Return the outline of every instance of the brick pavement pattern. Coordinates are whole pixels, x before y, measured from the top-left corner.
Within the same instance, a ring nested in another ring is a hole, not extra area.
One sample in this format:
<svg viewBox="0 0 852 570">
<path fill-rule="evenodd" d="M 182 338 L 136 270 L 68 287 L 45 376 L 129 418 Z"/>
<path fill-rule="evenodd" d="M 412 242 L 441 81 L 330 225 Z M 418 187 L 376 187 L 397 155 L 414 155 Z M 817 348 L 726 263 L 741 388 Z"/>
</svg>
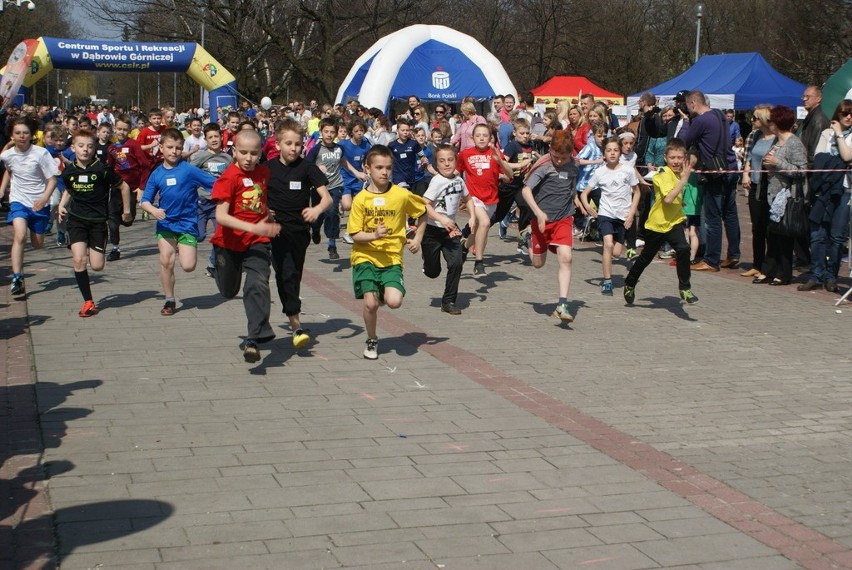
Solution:
<svg viewBox="0 0 852 570">
<path fill-rule="evenodd" d="M 693 275 L 693 286 L 701 304 L 685 308 L 678 302 L 674 269 L 661 262 L 649 267 L 637 289 L 636 307 L 599 295 L 599 252 L 589 245 L 577 248 L 571 298 L 578 320 L 568 328 L 552 318 L 556 267 L 535 271 L 514 254 L 514 245 L 491 240 L 486 278 L 474 281 L 467 266 L 460 290 L 461 317 L 446 316 L 438 308 L 443 282 L 425 279 L 414 256 L 407 255 L 405 304 L 399 312 L 380 311 L 380 360 L 361 359 L 364 337 L 359 305 L 352 299 L 348 262 L 323 260 L 324 246 L 309 249 L 302 318 L 317 340 L 305 350 L 294 352 L 276 299 L 273 309 L 279 338 L 262 348 L 262 362 L 245 364 L 237 347 L 245 326 L 241 301 L 224 301 L 202 270 L 177 276 L 178 314 L 163 318 L 152 223 L 139 222 L 126 232 L 123 258 L 94 276 L 93 292 L 103 312 L 90 320 L 76 317 L 80 302 L 66 249 L 27 253 L 28 305 L 43 456 L 26 449 L 10 452 L 0 477 L 15 476 L 16 460 L 46 471 L 61 568 L 422 568 L 767 569 L 852 567 L 850 408 L 849 308 L 837 314 L 828 296 L 794 294 L 715 275 Z M 48 565 L 55 548 L 24 538 L 18 559 L 0 558 L 2 565 Z M 18 402 L 7 395 L 1 422 L 11 421 Z M 22 302 L 3 299 L 5 315 L 23 314 Z M 26 334 L 9 335 L 3 350 L 26 345 Z M 7 358 L 7 394 L 20 367 Z M 627 273 L 623 263 L 614 268 L 616 287 Z"/>
</svg>

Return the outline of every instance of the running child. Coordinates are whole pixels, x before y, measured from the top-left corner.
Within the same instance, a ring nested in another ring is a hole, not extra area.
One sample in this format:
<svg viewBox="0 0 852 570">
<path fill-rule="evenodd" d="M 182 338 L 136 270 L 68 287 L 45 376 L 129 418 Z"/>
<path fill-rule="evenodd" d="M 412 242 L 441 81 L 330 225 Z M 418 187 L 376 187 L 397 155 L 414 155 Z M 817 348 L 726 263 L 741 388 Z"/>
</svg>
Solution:
<svg viewBox="0 0 852 570">
<path fill-rule="evenodd" d="M 306 252 L 311 240 L 311 227 L 333 203 L 328 190 L 328 180 L 316 164 L 302 157 L 304 134 L 300 123 L 294 119 L 285 119 L 277 124 L 275 135 L 277 139 L 278 158 L 265 164 L 270 169 L 268 204 L 276 222 L 281 226 L 280 233 L 272 239 L 271 248 L 276 284 L 283 311 L 287 317 L 293 334 L 292 341 L 295 348 L 299 349 L 310 341 L 310 337 L 303 328 L 300 319 L 301 308 L 300 287 Z M 314 191 L 319 198 L 311 208 Z"/>
<path fill-rule="evenodd" d="M 252 363 L 261 360 L 258 344 L 273 340 L 275 334 L 269 322 L 271 302 L 269 285 L 270 267 L 270 238 L 279 234 L 280 226 L 270 221 L 267 203 L 267 186 L 270 174 L 266 166 L 258 164 L 261 153 L 261 138 L 257 132 L 246 130 L 236 136 L 233 147 L 234 163 L 227 167 L 213 186 L 211 199 L 216 202 L 217 228 L 211 241 L 216 247 L 216 283 L 221 294 L 230 300 L 239 293 L 243 272 L 246 276 L 243 291 L 243 302 L 247 320 L 247 336 L 240 346 L 245 361 Z"/>
<path fill-rule="evenodd" d="M 214 177 L 181 159 L 184 139 L 179 130 L 172 128 L 165 130 L 158 145 L 164 162 L 152 171 L 145 188 L 140 207 L 157 220 L 156 229 L 160 259 L 160 276 L 166 301 L 160 315 L 171 316 L 177 311 L 174 291 L 175 279 L 174 269 L 176 257 L 185 273 L 195 270 L 197 258 L 197 190 L 199 186 L 210 188 L 215 181 Z M 153 204 L 154 198 L 158 198 L 158 207 Z"/>
<path fill-rule="evenodd" d="M 203 124 L 200 118 L 194 117 L 188 120 L 188 135 L 185 140 L 182 155 L 184 159 L 189 160 L 197 153 L 206 149 L 207 145 L 205 134 L 203 131 Z"/>
<path fill-rule="evenodd" d="M 418 161 L 415 168 L 414 182 L 411 189 L 415 194 L 423 196 L 429 184 L 432 177 L 437 173 L 432 166 L 434 157 L 434 152 L 435 148 L 427 142 L 427 133 L 425 128 L 421 127 L 414 128 L 414 139 L 420 146 L 422 150 L 422 155 L 425 160 Z"/>
<path fill-rule="evenodd" d="M 11 127 L 11 138 L 12 146 L 0 154 L 0 159 L 5 167 L 0 188 L 0 200 L 10 188 L 9 209 L 7 223 L 13 225 L 13 239 L 10 253 L 12 270 L 10 293 L 14 296 L 24 295 L 26 291 L 23 273 L 24 247 L 28 229 L 33 249 L 42 249 L 44 241 L 44 234 L 50 221 L 50 200 L 56 187 L 58 171 L 55 161 L 46 149 L 33 145 L 33 135 L 38 127 L 35 120 L 25 117 L 21 117 L 14 120 Z"/>
<path fill-rule="evenodd" d="M 441 272 L 441 254 L 447 265 L 447 272 L 444 291 L 441 304 L 441 311 L 453 315 L 458 315 L 462 312 L 456 305 L 459 284 L 463 263 L 461 243 L 461 233 L 455 222 L 455 217 L 460 205 L 469 201 L 469 195 L 463 180 L 456 170 L 456 149 L 453 145 L 442 144 L 435 150 L 434 159 L 438 173 L 432 177 L 424 196 L 428 219 L 427 223 L 418 226 L 417 235 L 421 240 L 424 274 L 431 279 L 437 278 Z"/>
<path fill-rule="evenodd" d="M 162 124 L 162 114 L 161 110 L 157 108 L 152 108 L 148 115 L 148 125 L 142 128 L 136 138 L 136 141 L 140 144 L 141 148 L 149 159 L 149 161 L 153 166 L 158 160 L 160 137 L 166 129 Z"/>
<path fill-rule="evenodd" d="M 564 130 L 556 130 L 553 135 L 548 154 L 537 162 L 526 179 L 522 192 L 523 197 L 533 213 L 530 257 L 533 267 L 540 270 L 545 264 L 548 250 L 556 254 L 559 265 L 557 277 L 558 285 L 558 301 L 554 316 L 567 323 L 573 322 L 574 318 L 569 309 L 568 298 L 572 272 L 573 216 L 576 210 L 576 184 L 578 169 L 572 157 L 573 141 L 571 134 Z"/>
<path fill-rule="evenodd" d="M 690 250 L 690 264 L 695 263 L 700 243 L 700 236 L 701 214 L 703 203 L 703 195 L 699 189 L 699 174 L 691 173 L 682 194 L 683 208 L 686 217 L 685 228 L 686 237 Z M 697 155 L 690 153 L 687 159 L 693 168 L 697 162 Z"/>
<path fill-rule="evenodd" d="M 205 149 L 192 154 L 190 161 L 191 164 L 211 174 L 214 178 L 218 178 L 233 161 L 233 157 L 222 149 L 221 136 L 221 127 L 216 123 L 210 123 L 203 128 L 205 143 Z M 199 186 L 197 203 L 198 225 L 198 241 L 202 242 L 206 239 L 208 225 L 212 224 L 214 233 L 216 228 L 216 203 L 211 200 L 211 192 L 209 188 Z M 216 264 L 215 259 L 215 248 L 211 248 L 205 273 L 209 277 L 214 277 Z"/>
<path fill-rule="evenodd" d="M 108 160 L 108 147 L 112 144 L 113 130 L 113 125 L 109 122 L 104 122 L 97 126 L 96 136 L 95 158 L 102 163 L 106 164 Z"/>
<path fill-rule="evenodd" d="M 613 289 L 611 275 L 613 257 L 619 257 L 623 250 L 627 228 L 633 225 L 640 197 L 639 183 L 634 166 L 620 162 L 621 148 L 618 137 L 611 137 L 605 142 L 604 149 L 605 166 L 595 170 L 580 196 L 581 202 L 589 215 L 597 220 L 598 230 L 603 237 L 603 257 L 602 261 L 603 281 L 600 292 L 606 296 L 613 296 Z M 589 203 L 590 195 L 596 191 L 599 196 L 596 209 Z"/>
<path fill-rule="evenodd" d="M 411 137 L 412 133 L 411 123 L 407 120 L 402 119 L 397 122 L 397 139 L 388 143 L 387 147 L 393 152 L 393 165 L 392 180 L 393 184 L 412 190 L 414 189 L 415 175 L 418 164 L 426 161 L 421 145 Z"/>
<path fill-rule="evenodd" d="M 240 124 L 242 120 L 239 112 L 231 111 L 227 114 L 226 128 L 221 131 L 222 149 L 230 155 L 234 154 L 232 150 L 236 135 L 238 133 Z"/>
<path fill-rule="evenodd" d="M 130 136 L 131 120 L 125 115 L 121 115 L 116 118 L 115 127 L 115 135 L 116 141 L 107 149 L 108 163 L 113 169 L 128 185 L 131 191 L 130 210 L 130 222 L 122 220 L 123 204 L 120 194 L 114 191 L 111 195 L 108 226 L 111 248 L 106 261 L 115 261 L 121 258 L 120 239 L 120 229 L 122 225 L 130 226 L 136 216 L 137 205 L 150 172 L 149 160 L 138 142 Z"/>
<path fill-rule="evenodd" d="M 594 171 L 601 166 L 604 162 L 602 150 L 607 131 L 606 125 L 600 122 L 595 122 L 591 127 L 589 137 L 587 143 L 577 155 L 576 162 L 579 167 L 579 173 L 577 179 L 577 191 L 582 192 L 586 187 Z M 586 216 L 587 212 L 583 210 L 581 204 L 581 218 Z M 596 195 L 591 198 L 596 201 Z"/>
<path fill-rule="evenodd" d="M 73 138 L 75 161 L 64 169 L 62 176 L 65 187 L 59 206 L 59 220 L 66 221 L 73 261 L 75 279 L 83 299 L 83 304 L 78 314 L 82 319 L 98 314 L 98 309 L 93 300 L 87 265 L 94 271 L 100 271 L 104 268 L 107 237 L 107 223 L 114 200 L 111 196 L 113 188 L 120 192 L 122 206 L 121 221 L 128 223 L 132 221 L 130 205 L 131 201 L 130 187 L 110 166 L 96 157 L 98 137 L 90 131 L 80 130 Z"/>
<path fill-rule="evenodd" d="M 340 235 L 340 216 L 339 209 L 343 192 L 343 176 L 341 172 L 343 164 L 343 148 L 333 141 L 337 133 L 337 122 L 334 118 L 326 117 L 320 123 L 320 142 L 311 149 L 305 158 L 310 162 L 317 164 L 328 180 L 328 191 L 332 199 L 332 206 L 313 224 L 314 232 L 318 232 L 321 224 L 328 242 L 328 259 L 335 260 L 340 258 L 336 245 L 336 241 Z"/>
<path fill-rule="evenodd" d="M 515 119 L 512 123 L 513 131 L 513 139 L 507 143 L 502 152 L 512 169 L 513 175 L 511 180 L 500 185 L 498 193 L 499 198 L 497 208 L 491 220 L 491 224 L 499 223 L 499 234 L 502 239 L 506 238 L 513 205 L 522 203 L 521 191 L 523 187 L 523 181 L 533 164 L 540 158 L 531 144 L 531 134 L 529 122 L 525 119 L 517 117 L 515 112 Z M 523 230 L 528 221 L 529 215 L 528 209 L 524 207 L 526 215 L 524 220 L 519 219 L 519 230 Z M 518 247 L 526 241 L 522 237 Z"/>
<path fill-rule="evenodd" d="M 363 160 L 372 145 L 365 137 L 367 127 L 363 119 L 355 118 L 350 121 L 348 128 L 349 138 L 339 143 L 343 151 L 344 165 L 342 172 L 344 183 L 341 204 L 344 211 L 349 211 L 355 195 L 362 190 L 367 177 L 363 170 Z M 347 236 L 343 236 L 344 242 Z"/>
<path fill-rule="evenodd" d="M 476 278 L 486 276 L 483 259 L 492 217 L 496 211 L 498 203 L 498 188 L 501 174 L 511 181 L 513 177 L 512 168 L 492 143 L 492 135 L 490 126 L 486 124 L 479 124 L 474 127 L 472 135 L 474 146 L 461 151 L 458 157 L 457 170 L 464 175 L 465 183 L 472 198 L 471 203 L 470 233 L 463 245 L 463 257 L 475 245 L 475 259 L 473 273 Z"/>
<path fill-rule="evenodd" d="M 418 225 L 424 223 L 426 209 L 422 198 L 391 182 L 393 155 L 390 149 L 381 145 L 375 145 L 365 157 L 364 169 L 370 180 L 369 186 L 354 198 L 347 229 L 354 241 L 351 256 L 353 285 L 356 298 L 363 299 L 363 314 L 367 336 L 364 358 L 374 360 L 378 358 L 377 320 L 379 306 L 383 303 L 393 310 L 401 306 L 405 293 L 403 274 L 403 250 L 407 242 L 409 251 L 416 254 L 420 246 L 417 236 L 410 240 L 406 239 L 407 217 L 418 218 Z"/>
<path fill-rule="evenodd" d="M 645 225 L 646 233 L 645 245 L 641 254 L 637 257 L 626 278 L 623 293 L 626 304 L 633 304 L 635 297 L 635 288 L 645 268 L 653 261 L 654 257 L 664 242 L 670 243 L 675 250 L 679 292 L 682 301 L 688 304 L 698 303 L 698 299 L 691 290 L 690 279 L 690 249 L 681 226 L 686 217 L 683 211 L 682 194 L 688 182 L 692 168 L 687 156 L 685 144 L 679 138 L 674 138 L 667 143 L 665 152 L 666 166 L 659 169 L 653 180 L 655 200 Z"/>
<path fill-rule="evenodd" d="M 62 152 L 65 148 L 68 135 L 67 129 L 59 124 L 53 124 L 46 129 L 44 133 L 44 147 L 55 161 L 59 175 L 57 177 L 57 190 L 51 197 L 50 205 L 51 207 L 50 219 L 52 223 L 56 222 L 56 243 L 57 247 L 64 247 L 68 245 L 67 236 L 66 220 L 59 221 L 58 216 L 58 205 L 65 187 L 62 179 L 61 174 L 65 167 L 65 163 L 62 158 Z"/>
</svg>

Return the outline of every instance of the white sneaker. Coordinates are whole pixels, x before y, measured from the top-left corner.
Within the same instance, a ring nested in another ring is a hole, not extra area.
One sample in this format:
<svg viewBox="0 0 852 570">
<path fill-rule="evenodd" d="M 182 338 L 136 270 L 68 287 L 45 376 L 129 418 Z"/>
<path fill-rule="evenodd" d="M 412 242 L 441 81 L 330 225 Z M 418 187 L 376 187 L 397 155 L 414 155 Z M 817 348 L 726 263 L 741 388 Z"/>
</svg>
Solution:
<svg viewBox="0 0 852 570">
<path fill-rule="evenodd" d="M 645 241 L 641 239 L 637 239 L 636 242 L 636 248 L 642 247 L 645 245 Z"/>
<path fill-rule="evenodd" d="M 376 360 L 378 357 L 377 347 L 378 339 L 370 339 L 368 338 L 366 342 L 366 346 L 364 350 L 363 355 L 365 359 Z"/>
<path fill-rule="evenodd" d="M 345 243 L 350 244 L 350 245 L 354 243 L 354 241 L 351 237 L 350 234 L 344 232 L 344 233 L 341 234 L 340 239 Z"/>
</svg>

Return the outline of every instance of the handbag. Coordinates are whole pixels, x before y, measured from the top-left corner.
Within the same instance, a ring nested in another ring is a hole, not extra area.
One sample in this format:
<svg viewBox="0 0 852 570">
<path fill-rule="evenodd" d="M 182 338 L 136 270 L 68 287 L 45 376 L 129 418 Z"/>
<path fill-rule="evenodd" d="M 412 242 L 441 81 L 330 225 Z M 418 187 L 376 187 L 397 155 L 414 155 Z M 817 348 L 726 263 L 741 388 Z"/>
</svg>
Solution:
<svg viewBox="0 0 852 570">
<path fill-rule="evenodd" d="M 703 173 L 703 176 L 709 180 L 717 180 L 722 178 L 725 173 L 720 171 L 725 171 L 727 168 L 727 162 L 725 157 L 719 156 L 718 155 L 710 158 L 711 159 L 702 161 L 701 169 Z"/>
<path fill-rule="evenodd" d="M 792 195 L 787 199 L 784 210 L 784 213 L 779 222 L 769 222 L 767 230 L 774 234 L 794 238 L 808 238 L 809 234 L 809 225 L 807 205 L 804 194 L 803 185 L 803 181 L 800 179 L 795 182 L 795 186 L 790 189 Z"/>
</svg>

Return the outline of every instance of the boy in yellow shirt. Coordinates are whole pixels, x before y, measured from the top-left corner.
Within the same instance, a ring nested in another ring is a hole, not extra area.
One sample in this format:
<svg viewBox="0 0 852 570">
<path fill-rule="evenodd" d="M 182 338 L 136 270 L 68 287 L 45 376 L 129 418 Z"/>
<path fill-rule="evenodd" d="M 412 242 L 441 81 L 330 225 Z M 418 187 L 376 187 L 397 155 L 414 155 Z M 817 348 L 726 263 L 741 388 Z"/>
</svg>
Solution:
<svg viewBox="0 0 852 570">
<path fill-rule="evenodd" d="M 623 293 L 626 302 L 631 305 L 635 299 L 635 288 L 643 271 L 652 261 L 662 245 L 666 242 L 670 243 L 675 251 L 680 295 L 682 301 L 688 304 L 696 304 L 698 299 L 691 290 L 690 279 L 690 248 L 686 240 L 682 225 L 686 218 L 683 210 L 682 193 L 687 184 L 692 169 L 688 159 L 685 144 L 679 139 L 675 138 L 667 143 L 665 151 L 666 166 L 660 169 L 653 179 L 653 188 L 655 195 L 655 200 L 645 224 L 646 234 L 645 244 L 642 253 L 635 261 L 626 278 Z"/>
<path fill-rule="evenodd" d="M 353 285 L 356 298 L 363 299 L 363 314 L 367 336 L 364 358 L 374 360 L 378 358 L 377 345 L 377 317 L 379 306 L 383 303 L 392 309 L 400 308 L 405 293 L 402 266 L 403 250 L 406 244 L 412 253 L 418 253 L 422 231 L 412 239 L 406 240 L 407 218 L 418 218 L 418 226 L 425 222 L 425 206 L 423 198 L 391 183 L 393 156 L 389 148 L 376 144 L 367 154 L 364 161 L 364 172 L 369 176 L 370 184 L 364 191 L 358 193 L 353 200 L 347 227 L 347 231 L 353 239 L 351 258 Z"/>
</svg>

